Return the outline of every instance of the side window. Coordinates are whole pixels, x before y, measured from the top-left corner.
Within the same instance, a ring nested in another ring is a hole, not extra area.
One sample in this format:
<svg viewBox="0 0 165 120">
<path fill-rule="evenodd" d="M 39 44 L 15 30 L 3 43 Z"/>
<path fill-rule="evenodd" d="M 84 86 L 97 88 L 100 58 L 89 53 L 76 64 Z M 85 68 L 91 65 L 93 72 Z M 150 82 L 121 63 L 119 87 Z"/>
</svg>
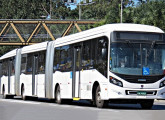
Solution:
<svg viewBox="0 0 165 120">
<path fill-rule="evenodd" d="M 67 45 L 66 47 L 64 46 L 60 48 L 60 69 L 64 71 L 66 68 L 65 69 L 66 65 L 65 66 L 66 63 L 66 53 Z"/>
<path fill-rule="evenodd" d="M 2 76 L 5 75 L 3 76 L 8 76 L 8 65 L 9 61 L 10 60 L 7 59 L 3 60 L 2 65 Z"/>
<path fill-rule="evenodd" d="M 99 38 L 97 41 L 98 44 L 97 45 L 96 51 L 97 55 L 96 59 L 97 57 L 95 64 L 96 62 L 95 67 L 96 69 L 105 76 L 107 76 L 107 68 L 108 54 L 108 39 L 105 37 L 101 37 L 103 38 Z"/>
<path fill-rule="evenodd" d="M 83 42 L 82 51 L 82 65 L 83 69 L 88 69 L 90 65 L 91 66 L 93 63 L 93 62 L 91 58 L 92 53 L 91 48 L 91 40 Z"/>
<path fill-rule="evenodd" d="M 71 45 L 68 45 L 64 46 L 55 48 L 55 51 L 54 64 L 53 70 L 56 71 L 54 70 L 66 71 L 70 71 L 72 67 L 72 49 Z"/>
<path fill-rule="evenodd" d="M 61 69 L 60 68 L 60 47 L 56 47 L 55 50 L 54 54 L 55 52 L 54 58 L 54 62 L 53 71 Z"/>
<path fill-rule="evenodd" d="M 11 75 L 15 75 L 15 58 L 14 56 L 11 60 Z"/>
<path fill-rule="evenodd" d="M 105 76 L 107 76 L 107 68 L 108 52 L 108 39 L 105 37 L 100 37 L 102 38 L 98 38 L 86 41 L 83 42 L 82 51 L 82 68 L 85 69 L 96 69 L 102 74 Z"/>
<path fill-rule="evenodd" d="M 26 73 L 28 74 L 32 74 L 33 60 L 33 54 L 27 54 L 27 64 Z"/>
<path fill-rule="evenodd" d="M 27 54 L 22 54 L 21 61 L 21 73 L 25 73 L 26 72 L 27 60 Z"/>
<path fill-rule="evenodd" d="M 61 70 L 66 71 L 71 70 L 72 63 L 71 56 L 71 50 L 72 50 L 70 46 L 68 45 L 61 47 L 61 65 L 60 63 Z"/>
<path fill-rule="evenodd" d="M 46 55 L 46 51 L 41 51 L 43 52 L 39 52 L 38 57 L 38 70 L 39 74 L 41 74 L 45 73 L 45 69 Z"/>
</svg>

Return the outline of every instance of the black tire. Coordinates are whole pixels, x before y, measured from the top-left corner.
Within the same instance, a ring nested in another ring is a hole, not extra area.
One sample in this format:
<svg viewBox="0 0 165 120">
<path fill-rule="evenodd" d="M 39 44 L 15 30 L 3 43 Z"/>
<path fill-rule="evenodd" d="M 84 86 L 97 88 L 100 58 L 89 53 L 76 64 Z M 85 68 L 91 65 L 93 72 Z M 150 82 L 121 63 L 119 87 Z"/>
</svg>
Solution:
<svg viewBox="0 0 165 120">
<path fill-rule="evenodd" d="M 61 93 L 60 95 L 61 90 L 60 92 L 60 86 L 58 86 L 55 93 L 55 99 L 56 103 L 61 104 L 62 104 Z"/>
<path fill-rule="evenodd" d="M 25 90 L 23 85 L 21 91 L 22 100 L 26 100 L 27 98 L 25 95 Z"/>
<path fill-rule="evenodd" d="M 96 89 L 95 96 L 95 101 L 96 107 L 101 108 L 109 106 L 108 105 L 108 101 L 104 100 L 101 100 L 100 91 L 100 87 L 99 85 Z"/>
<path fill-rule="evenodd" d="M 3 84 L 2 93 L 3 96 L 2 97 L 3 99 L 7 99 L 7 95 L 5 93 L 5 88 Z"/>
<path fill-rule="evenodd" d="M 13 99 L 14 97 L 14 95 L 7 95 L 6 98 L 9 99 Z"/>
<path fill-rule="evenodd" d="M 153 107 L 154 100 L 150 99 L 152 100 L 144 100 L 140 102 L 141 108 L 144 109 L 152 109 L 152 105 Z"/>
</svg>

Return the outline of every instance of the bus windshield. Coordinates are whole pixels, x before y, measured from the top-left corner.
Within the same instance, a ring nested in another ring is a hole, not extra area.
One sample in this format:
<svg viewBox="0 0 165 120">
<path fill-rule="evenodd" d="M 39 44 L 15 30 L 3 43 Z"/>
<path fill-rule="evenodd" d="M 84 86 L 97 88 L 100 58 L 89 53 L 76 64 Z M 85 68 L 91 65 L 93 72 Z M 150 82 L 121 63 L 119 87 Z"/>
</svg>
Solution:
<svg viewBox="0 0 165 120">
<path fill-rule="evenodd" d="M 117 43 L 115 42 L 111 43 L 110 62 L 110 70 L 113 72 L 121 74 L 134 75 L 163 75 L 163 74 L 165 67 L 165 44 L 157 44 L 155 41 L 155 44 L 152 40 L 152 42 L 144 43 L 130 43 L 132 42 L 126 43 L 119 42 Z"/>
</svg>

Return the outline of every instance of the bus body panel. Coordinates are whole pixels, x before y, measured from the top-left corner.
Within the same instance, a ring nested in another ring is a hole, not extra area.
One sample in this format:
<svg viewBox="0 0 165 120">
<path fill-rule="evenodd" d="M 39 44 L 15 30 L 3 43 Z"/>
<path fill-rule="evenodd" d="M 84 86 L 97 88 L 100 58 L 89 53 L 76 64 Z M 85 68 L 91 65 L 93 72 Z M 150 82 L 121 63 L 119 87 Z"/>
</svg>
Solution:
<svg viewBox="0 0 165 120">
<path fill-rule="evenodd" d="M 100 86 L 101 90 L 101 98 L 104 99 L 108 99 L 107 91 L 108 87 L 107 89 L 108 85 L 107 87 L 108 82 L 107 78 L 104 76 L 99 72 L 95 69 L 90 69 L 92 70 L 82 70 L 81 73 L 81 86 L 80 84 L 81 92 L 80 90 L 81 95 L 81 99 L 92 99 L 92 91 L 94 82 L 98 82 Z"/>
<path fill-rule="evenodd" d="M 23 84 L 24 86 L 24 91 L 26 96 L 32 96 L 32 75 L 28 75 L 22 74 L 20 76 L 20 91 Z"/>
<path fill-rule="evenodd" d="M 10 94 L 16 95 L 15 94 L 15 76 L 10 76 Z"/>
<path fill-rule="evenodd" d="M 37 77 L 37 79 L 36 84 L 37 82 L 36 86 L 37 88 L 36 89 L 36 93 L 38 97 L 40 97 L 44 98 L 45 96 L 45 74 L 39 74 Z"/>
<path fill-rule="evenodd" d="M 82 99 L 92 99 L 92 90 L 94 82 L 97 81 L 100 83 L 101 91 L 102 91 L 101 94 L 102 99 L 108 99 L 107 87 L 108 83 L 106 82 L 108 82 L 107 78 L 106 78 L 96 70 L 94 69 L 92 70 L 84 70 L 80 71 L 80 90 L 76 89 L 77 94 L 79 94 L 78 98 L 79 96 Z M 61 98 L 66 99 L 72 99 L 72 77 L 71 72 L 62 72 L 56 71 L 53 75 L 53 80 L 54 86 L 58 83 L 60 86 L 61 94 Z M 76 74 L 79 74 L 79 72 L 76 72 Z"/>
<path fill-rule="evenodd" d="M 1 94 L 3 94 L 3 85 L 5 88 L 5 94 L 8 94 L 8 76 L 2 76 L 1 79 Z"/>
<path fill-rule="evenodd" d="M 53 79 L 54 93 L 55 91 L 55 87 L 58 83 L 60 86 L 61 94 L 61 98 L 70 99 L 72 99 L 72 82 L 71 73 L 69 72 L 65 72 L 55 71 L 57 72 L 53 73 Z"/>
</svg>

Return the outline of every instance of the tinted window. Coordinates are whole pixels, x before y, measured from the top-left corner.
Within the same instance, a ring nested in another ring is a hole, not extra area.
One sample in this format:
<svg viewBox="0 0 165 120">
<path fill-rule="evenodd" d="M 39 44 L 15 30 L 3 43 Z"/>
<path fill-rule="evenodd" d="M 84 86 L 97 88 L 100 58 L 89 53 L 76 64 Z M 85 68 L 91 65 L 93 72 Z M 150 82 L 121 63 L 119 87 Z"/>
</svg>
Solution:
<svg viewBox="0 0 165 120">
<path fill-rule="evenodd" d="M 33 54 L 28 54 L 27 57 L 27 62 L 26 73 L 28 74 L 32 74 L 32 69 L 33 65 L 32 67 L 33 63 Z"/>
<path fill-rule="evenodd" d="M 65 45 L 67 46 L 57 47 L 56 46 L 55 51 L 54 64 L 54 68 L 53 66 L 54 71 L 57 70 L 63 71 L 67 71 L 70 70 L 71 72 L 72 62 L 72 49 L 70 45 Z"/>
<path fill-rule="evenodd" d="M 11 75 L 15 75 L 15 57 L 13 57 L 10 62 L 11 62 Z"/>
<path fill-rule="evenodd" d="M 9 66 L 8 68 L 9 61 L 10 60 L 7 59 L 3 60 L 2 65 L 2 76 L 5 75 L 3 76 L 8 76 L 8 70 Z"/>
<path fill-rule="evenodd" d="M 21 73 L 25 73 L 26 72 L 27 60 L 27 54 L 23 54 L 21 58 Z"/>
<path fill-rule="evenodd" d="M 82 68 L 87 70 L 88 69 L 96 69 L 105 76 L 107 76 L 107 69 L 108 53 L 108 39 L 105 37 L 100 37 L 102 38 L 93 39 L 88 41 L 84 41 L 83 43 L 82 52 Z"/>
<path fill-rule="evenodd" d="M 87 67 L 91 66 L 93 61 L 92 60 L 92 56 L 91 56 L 93 51 L 91 49 L 91 40 L 83 42 L 82 51 L 82 67 L 85 69 L 89 69 Z"/>
<path fill-rule="evenodd" d="M 102 38 L 98 38 L 86 41 L 83 42 L 70 45 L 63 46 L 61 47 L 57 47 L 55 48 L 54 65 L 53 70 L 56 71 L 56 70 L 63 71 L 72 71 L 73 59 L 74 54 L 73 53 L 73 46 L 77 46 L 78 45 L 81 49 L 81 56 L 79 56 L 81 60 L 81 64 L 80 69 L 88 70 L 91 69 L 96 69 L 102 74 L 107 77 L 107 70 L 108 52 L 108 39 L 105 37 L 100 37 Z M 77 66 L 77 63 L 76 64 Z"/>
<path fill-rule="evenodd" d="M 45 69 L 46 55 L 46 51 L 41 51 L 43 52 L 39 52 L 38 55 L 38 73 L 40 74 L 45 73 Z"/>
</svg>

